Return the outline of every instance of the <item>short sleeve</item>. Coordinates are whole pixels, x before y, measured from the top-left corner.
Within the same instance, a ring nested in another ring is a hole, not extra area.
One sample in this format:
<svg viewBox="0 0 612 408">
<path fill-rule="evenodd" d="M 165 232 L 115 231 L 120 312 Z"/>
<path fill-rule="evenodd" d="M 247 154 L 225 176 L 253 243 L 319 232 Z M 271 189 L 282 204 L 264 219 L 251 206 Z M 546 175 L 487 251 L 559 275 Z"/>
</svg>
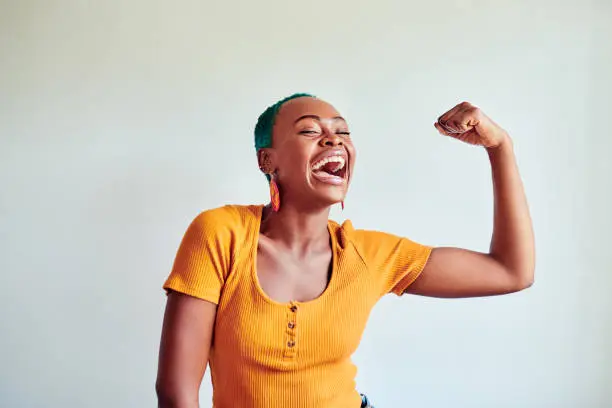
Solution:
<svg viewBox="0 0 612 408">
<path fill-rule="evenodd" d="M 223 287 L 231 266 L 233 239 L 231 225 L 225 213 L 218 209 L 203 212 L 192 221 L 184 235 L 175 258 L 171 273 L 162 287 L 167 291 L 172 290 L 212 302 L 218 304 Z"/>
<path fill-rule="evenodd" d="M 355 235 L 358 240 L 358 246 L 368 267 L 372 271 L 381 291 L 381 296 L 388 293 L 393 293 L 399 296 L 415 281 L 423 270 L 428 260 L 432 250 L 431 246 L 423 245 L 406 238 L 376 231 L 367 231 L 359 230 Z"/>
</svg>

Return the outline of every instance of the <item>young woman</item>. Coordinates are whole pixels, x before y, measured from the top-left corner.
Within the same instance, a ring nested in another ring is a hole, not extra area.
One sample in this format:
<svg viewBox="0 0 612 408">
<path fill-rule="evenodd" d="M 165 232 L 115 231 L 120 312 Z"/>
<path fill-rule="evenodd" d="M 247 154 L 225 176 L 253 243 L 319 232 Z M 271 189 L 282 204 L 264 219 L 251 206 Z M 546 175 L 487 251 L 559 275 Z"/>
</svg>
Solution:
<svg viewBox="0 0 612 408">
<path fill-rule="evenodd" d="M 200 213 L 190 225 L 182 241 L 170 275 L 164 286 L 168 293 L 160 350 L 157 387 L 159 407 L 199 407 L 198 394 L 205 367 L 210 363 L 213 386 L 213 403 L 215 408 L 257 407 L 314 407 L 353 408 L 369 406 L 368 400 L 354 389 L 356 369 L 350 359 L 358 345 L 369 314 L 375 303 L 387 293 L 455 298 L 504 294 L 528 288 L 534 280 L 534 241 L 528 208 L 509 135 L 476 107 L 464 101 L 441 116 L 434 125 L 440 133 L 484 148 L 492 166 L 495 209 L 494 227 L 489 254 L 457 248 L 434 248 L 383 232 L 355 229 L 349 220 L 340 225 L 328 219 L 330 207 L 344 201 L 357 158 L 346 121 L 330 104 L 306 94 L 296 94 L 271 106 L 260 117 L 255 130 L 255 141 L 260 169 L 270 181 L 271 203 L 267 205 L 226 206 Z"/>
</svg>

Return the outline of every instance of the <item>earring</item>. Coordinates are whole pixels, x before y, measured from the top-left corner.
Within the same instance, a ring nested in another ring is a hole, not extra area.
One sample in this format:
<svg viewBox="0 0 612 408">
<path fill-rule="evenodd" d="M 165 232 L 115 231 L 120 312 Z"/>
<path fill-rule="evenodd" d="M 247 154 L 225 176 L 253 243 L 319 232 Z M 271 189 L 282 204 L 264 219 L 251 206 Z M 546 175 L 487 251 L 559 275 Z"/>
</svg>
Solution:
<svg viewBox="0 0 612 408">
<path fill-rule="evenodd" d="M 343 199 L 341 202 L 341 209 L 344 210 L 345 206 L 344 201 Z"/>
<path fill-rule="evenodd" d="M 280 208 L 280 195 L 278 185 L 276 182 L 274 174 L 271 174 L 270 187 L 270 193 L 272 208 L 274 212 L 278 212 Z"/>
</svg>

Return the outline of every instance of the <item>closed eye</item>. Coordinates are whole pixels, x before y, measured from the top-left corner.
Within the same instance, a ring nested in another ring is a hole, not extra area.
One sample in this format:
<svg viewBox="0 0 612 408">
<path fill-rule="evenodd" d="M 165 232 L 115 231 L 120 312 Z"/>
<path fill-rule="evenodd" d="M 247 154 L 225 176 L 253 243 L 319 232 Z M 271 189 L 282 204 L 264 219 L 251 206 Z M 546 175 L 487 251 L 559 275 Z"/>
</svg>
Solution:
<svg viewBox="0 0 612 408">
<path fill-rule="evenodd" d="M 313 130 L 304 130 L 299 132 L 301 134 L 317 134 L 320 132 Z"/>
<path fill-rule="evenodd" d="M 336 132 L 336 134 L 345 135 L 349 136 L 350 134 L 350 132 L 346 131 L 340 131 Z"/>
</svg>

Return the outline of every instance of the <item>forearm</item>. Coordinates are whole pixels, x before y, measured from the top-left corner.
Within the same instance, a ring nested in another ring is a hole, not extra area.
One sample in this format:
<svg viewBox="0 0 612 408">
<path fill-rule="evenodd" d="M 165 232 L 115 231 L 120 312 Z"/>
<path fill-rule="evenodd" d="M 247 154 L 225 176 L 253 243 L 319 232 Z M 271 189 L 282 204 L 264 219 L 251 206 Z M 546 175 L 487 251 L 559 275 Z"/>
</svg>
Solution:
<svg viewBox="0 0 612 408">
<path fill-rule="evenodd" d="M 535 263 L 535 249 L 532 223 L 523 186 L 518 169 L 511 139 L 507 137 L 499 146 L 487 150 L 491 161 L 494 193 L 494 227 L 490 250 L 490 255 L 504 266 L 517 280 L 522 285 L 528 286 L 533 282 Z"/>
</svg>

